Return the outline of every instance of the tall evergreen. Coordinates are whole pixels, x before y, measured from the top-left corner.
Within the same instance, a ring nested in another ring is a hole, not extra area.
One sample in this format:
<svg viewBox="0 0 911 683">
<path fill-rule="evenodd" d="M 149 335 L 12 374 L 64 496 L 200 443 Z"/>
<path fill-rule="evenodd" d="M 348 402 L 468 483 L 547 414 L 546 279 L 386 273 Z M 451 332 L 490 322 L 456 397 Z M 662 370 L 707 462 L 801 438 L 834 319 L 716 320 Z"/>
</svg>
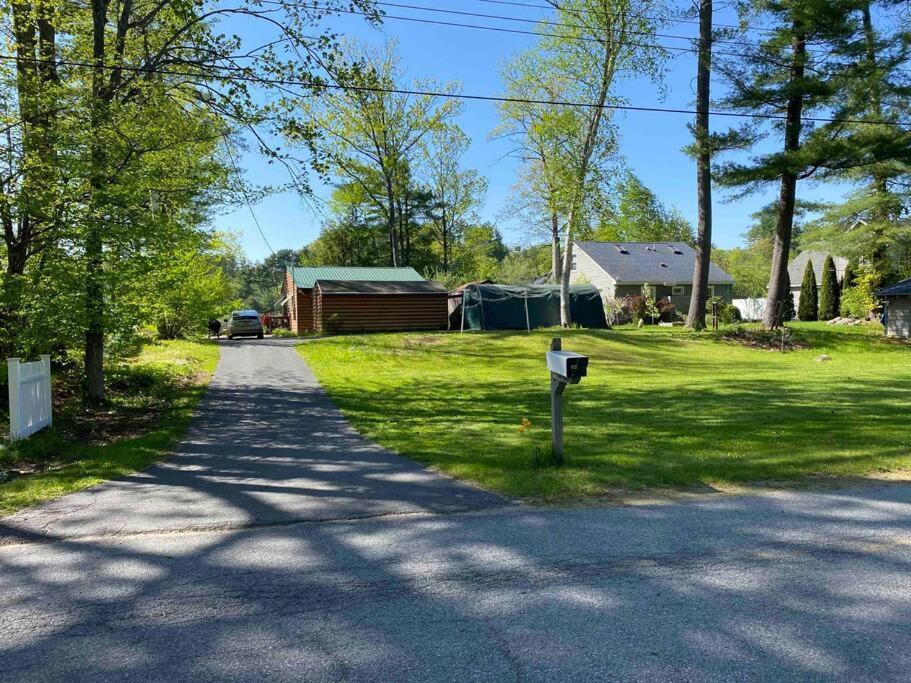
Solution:
<svg viewBox="0 0 911 683">
<path fill-rule="evenodd" d="M 853 259 L 849 259 L 845 267 L 840 284 L 840 290 L 842 291 L 854 285 L 857 272 L 857 267 Z"/>
<path fill-rule="evenodd" d="M 693 130 L 697 171 L 698 234 L 696 248 L 696 256 L 687 326 L 697 330 L 705 326 L 706 300 L 711 254 L 712 214 L 711 187 L 711 152 L 709 140 L 710 73 L 712 32 L 712 0 L 700 0 L 699 6 L 700 28 L 697 74 L 697 115 Z"/>
<path fill-rule="evenodd" d="M 858 106 L 845 95 L 870 84 L 871 69 L 857 69 L 859 31 L 858 0 L 756 0 L 740 4 L 745 23 L 761 23 L 770 27 L 761 44 L 748 55 L 722 62 L 715 68 L 725 76 L 731 89 L 725 105 L 750 114 L 762 114 L 784 120 L 754 124 L 746 130 L 721 136 L 719 144 L 731 150 L 739 140 L 747 148 L 772 135 L 780 136 L 779 151 L 754 155 L 748 162 L 722 164 L 716 177 L 722 185 L 739 188 L 741 194 L 762 190 L 773 184 L 778 184 L 777 214 L 768 294 L 771 300 L 778 301 L 790 255 L 798 180 L 835 174 L 888 159 L 900 152 L 877 127 L 868 125 L 852 127 L 843 122 L 854 114 Z M 762 323 L 771 329 L 779 325 L 778 307 L 768 307 Z M 807 121 L 810 116 L 833 118 L 831 122 Z"/>
<path fill-rule="evenodd" d="M 779 299 L 782 303 L 781 312 L 781 318 L 782 322 L 792 321 L 796 316 L 796 313 L 793 294 L 791 290 L 791 284 L 789 272 L 786 268 L 783 274 L 783 282 Z"/>
<path fill-rule="evenodd" d="M 827 255 L 824 263 L 821 284 L 821 289 L 819 293 L 819 309 L 818 314 L 819 320 L 828 321 L 838 316 L 840 305 L 840 291 L 836 268 L 834 261 L 831 255 Z"/>
<path fill-rule="evenodd" d="M 812 263 L 808 260 L 802 283 L 798 305 L 797 316 L 800 321 L 814 321 L 818 319 L 818 292 L 815 274 Z"/>
</svg>

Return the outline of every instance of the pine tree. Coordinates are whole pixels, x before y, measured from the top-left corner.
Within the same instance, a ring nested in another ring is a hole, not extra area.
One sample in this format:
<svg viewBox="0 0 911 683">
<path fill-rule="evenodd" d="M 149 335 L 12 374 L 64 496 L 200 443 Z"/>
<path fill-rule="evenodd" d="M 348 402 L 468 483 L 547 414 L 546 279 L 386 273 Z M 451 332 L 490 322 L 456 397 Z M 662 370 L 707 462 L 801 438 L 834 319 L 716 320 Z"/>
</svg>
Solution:
<svg viewBox="0 0 911 683">
<path fill-rule="evenodd" d="M 796 316 L 796 313 L 793 294 L 791 290 L 791 284 L 789 272 L 786 268 L 783 275 L 783 283 L 781 289 L 780 301 L 782 302 L 781 316 L 782 322 L 792 321 Z"/>
<path fill-rule="evenodd" d="M 838 316 L 839 312 L 840 296 L 840 292 L 836 268 L 834 261 L 831 255 L 827 255 L 824 263 L 821 284 L 821 289 L 819 295 L 819 320 L 828 321 Z"/>
<path fill-rule="evenodd" d="M 814 321 L 818 319 L 818 292 L 815 274 L 812 263 L 808 260 L 802 283 L 797 313 L 798 319 L 802 321 Z"/>
<path fill-rule="evenodd" d="M 904 142 L 889 125 L 877 129 L 867 125 L 849 128 L 844 122 L 857 112 L 857 102 L 845 95 L 870 87 L 871 69 L 857 69 L 858 45 L 857 0 L 808 0 L 794 1 L 756 0 L 739 4 L 745 23 L 763 23 L 771 26 L 758 48 L 749 55 L 720 61 L 716 70 L 723 74 L 731 87 L 725 105 L 744 112 L 783 116 L 784 122 L 750 125 L 744 134 L 730 133 L 718 137 L 719 149 L 735 149 L 738 142 L 751 146 L 773 134 L 780 137 L 779 150 L 752 156 L 748 162 L 722 164 L 715 177 L 721 185 L 740 188 L 740 195 L 761 190 L 772 184 L 778 184 L 777 214 L 768 292 L 771 300 L 778 301 L 792 245 L 794 214 L 798 181 L 835 174 L 894 159 L 904 154 Z M 765 328 L 778 326 L 777 307 L 768 307 L 763 322 Z M 810 117 L 825 112 L 832 122 L 809 121 Z"/>
<path fill-rule="evenodd" d="M 843 291 L 855 284 L 857 269 L 855 262 L 849 259 L 844 270 L 840 284 L 840 290 Z"/>
</svg>

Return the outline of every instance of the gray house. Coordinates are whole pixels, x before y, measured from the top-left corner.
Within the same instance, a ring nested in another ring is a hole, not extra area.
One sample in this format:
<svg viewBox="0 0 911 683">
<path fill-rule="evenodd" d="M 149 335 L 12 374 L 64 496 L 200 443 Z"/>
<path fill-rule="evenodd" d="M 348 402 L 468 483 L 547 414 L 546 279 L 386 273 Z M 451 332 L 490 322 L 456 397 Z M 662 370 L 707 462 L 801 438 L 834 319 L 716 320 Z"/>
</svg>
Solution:
<svg viewBox="0 0 911 683">
<path fill-rule="evenodd" d="M 883 322 L 886 336 L 904 339 L 911 338 L 911 279 L 906 279 L 894 285 L 882 289 L 877 292 L 877 296 L 885 302 Z"/>
<path fill-rule="evenodd" d="M 589 282 L 595 285 L 606 302 L 641 293 L 643 284 L 649 284 L 656 299 L 669 298 L 679 312 L 686 313 L 689 309 L 696 254 L 693 248 L 682 242 L 606 242 L 583 241 L 575 243 L 570 278 L 572 282 Z M 716 265 L 710 264 L 708 296 L 716 296 L 728 303 L 732 302 L 733 278 Z"/>
<path fill-rule="evenodd" d="M 788 273 L 791 285 L 791 291 L 796 309 L 799 304 L 800 293 L 807 262 L 812 262 L 817 288 L 821 288 L 825 258 L 830 255 L 826 252 L 807 250 L 799 253 L 790 263 L 788 267 Z M 848 258 L 832 255 L 836 269 L 837 279 L 841 282 L 848 263 Z"/>
</svg>

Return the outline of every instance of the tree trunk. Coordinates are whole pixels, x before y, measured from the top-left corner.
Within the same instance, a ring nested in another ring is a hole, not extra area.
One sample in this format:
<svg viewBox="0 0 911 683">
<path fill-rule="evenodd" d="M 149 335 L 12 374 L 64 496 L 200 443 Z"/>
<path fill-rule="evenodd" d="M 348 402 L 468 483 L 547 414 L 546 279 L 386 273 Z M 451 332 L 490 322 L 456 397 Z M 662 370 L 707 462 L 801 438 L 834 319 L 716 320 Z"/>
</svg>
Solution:
<svg viewBox="0 0 911 683">
<path fill-rule="evenodd" d="M 774 245 L 767 303 L 763 318 L 763 326 L 767 329 L 775 329 L 781 325 L 783 296 L 790 296 L 790 292 L 784 292 L 784 280 L 787 269 L 792 235 L 797 179 L 797 173 L 789 168 L 782 172 L 780 185 L 778 218 L 774 238 Z M 794 88 L 788 102 L 785 125 L 784 150 L 787 154 L 795 152 L 800 148 L 801 121 L 804 95 L 802 90 Z M 805 69 L 806 41 L 805 34 L 801 26 L 794 22 L 793 56 L 789 79 L 792 86 L 803 78 Z"/>
<path fill-rule="evenodd" d="M 391 180 L 387 174 L 385 178 L 387 197 L 387 215 L 391 261 L 392 267 L 397 267 L 399 263 L 397 240 L 395 201 L 395 196 Z"/>
<path fill-rule="evenodd" d="M 86 400 L 94 406 L 103 403 L 105 397 L 103 375 L 104 337 L 103 222 L 106 218 L 102 196 L 105 182 L 105 152 L 101 138 L 101 128 L 105 119 L 107 99 L 104 62 L 107 0 L 92 0 L 93 30 L 92 108 L 91 125 L 95 133 L 92 137 L 91 159 L 92 167 L 90 180 L 91 198 L 91 209 L 85 228 L 86 287 L 85 292 L 85 309 L 86 321 L 84 366 L 86 378 Z"/>
<path fill-rule="evenodd" d="M 568 218 L 563 256 L 562 269 L 560 283 L 561 287 L 560 294 L 560 300 L 561 326 L 568 327 L 572 324 L 570 300 L 570 279 L 573 247 L 572 238 L 573 231 L 572 229 L 575 218 L 575 209 L 571 209 Z"/>
<path fill-rule="evenodd" d="M 698 221 L 696 258 L 692 286 L 691 298 L 686 326 L 697 330 L 705 328 L 706 302 L 711 253 L 712 226 L 711 175 L 711 153 L 709 135 L 709 116 L 712 26 L 712 0 L 700 0 L 700 30 L 697 75 L 697 94 L 695 132 L 697 155 L 697 187 Z"/>
<path fill-rule="evenodd" d="M 870 241 L 867 257 L 877 277 L 877 285 L 882 284 L 882 280 L 891 268 L 889 263 L 888 246 L 884 235 L 885 225 L 899 218 L 901 211 L 901 203 L 889 189 L 887 180 L 879 167 L 875 165 L 872 170 L 872 179 L 871 188 L 875 198 L 872 215 L 872 229 L 873 237 Z M 872 119 L 879 121 L 883 119 L 882 100 L 879 84 L 880 75 L 876 73 L 877 68 L 876 49 L 876 34 L 872 20 L 870 2 L 865 2 L 861 8 L 865 45 L 865 60 L 868 71 L 867 78 L 871 85 L 868 96 L 869 100 L 869 114 Z"/>
<path fill-rule="evenodd" d="M 556 285 L 562 282 L 562 269 L 560 245 L 559 224 L 559 217 L 555 210 L 551 216 L 551 226 L 552 274 L 552 280 Z"/>
</svg>

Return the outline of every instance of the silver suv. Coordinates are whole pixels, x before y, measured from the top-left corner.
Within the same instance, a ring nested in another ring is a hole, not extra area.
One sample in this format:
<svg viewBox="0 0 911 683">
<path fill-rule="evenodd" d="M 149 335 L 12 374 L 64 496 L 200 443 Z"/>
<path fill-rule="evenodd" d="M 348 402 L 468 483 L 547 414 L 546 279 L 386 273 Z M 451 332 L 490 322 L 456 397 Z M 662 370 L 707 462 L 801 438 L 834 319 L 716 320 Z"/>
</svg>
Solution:
<svg viewBox="0 0 911 683">
<path fill-rule="evenodd" d="M 229 340 L 239 336 L 255 336 L 259 339 L 263 338 L 264 332 L 259 314 L 254 310 L 243 310 L 234 312 L 225 320 L 224 330 L 226 335 Z"/>
</svg>

